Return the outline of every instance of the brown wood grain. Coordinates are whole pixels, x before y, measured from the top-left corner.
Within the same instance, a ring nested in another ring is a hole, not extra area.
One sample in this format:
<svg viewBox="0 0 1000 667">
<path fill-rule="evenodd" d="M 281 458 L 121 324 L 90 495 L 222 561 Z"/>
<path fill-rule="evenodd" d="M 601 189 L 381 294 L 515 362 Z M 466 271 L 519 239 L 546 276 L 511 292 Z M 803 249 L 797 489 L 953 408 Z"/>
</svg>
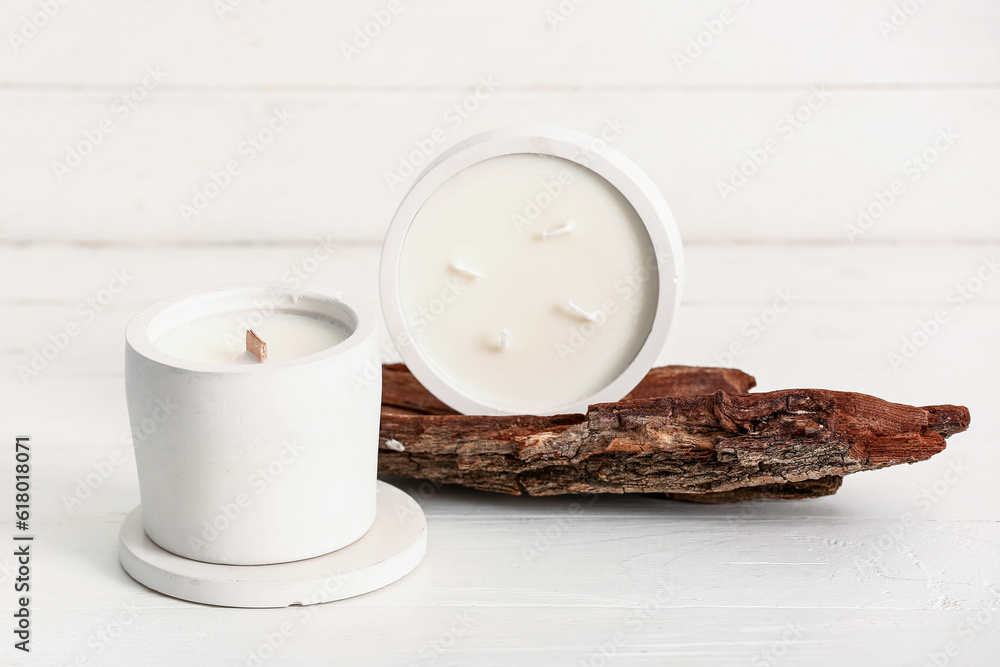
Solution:
<svg viewBox="0 0 1000 667">
<path fill-rule="evenodd" d="M 754 394 L 746 393 L 756 381 L 738 370 L 673 366 L 656 369 L 623 401 L 591 406 L 586 415 L 530 416 L 473 416 L 456 414 L 434 398 L 401 365 L 385 366 L 383 411 L 380 437 L 379 472 L 510 494 L 547 495 L 571 493 L 664 493 L 673 498 L 706 502 L 729 502 L 754 498 L 803 498 L 834 493 L 844 475 L 927 459 L 945 448 L 945 438 L 968 428 L 970 417 L 966 407 L 947 405 L 916 407 L 893 403 L 863 394 L 815 389 L 793 389 Z"/>
</svg>

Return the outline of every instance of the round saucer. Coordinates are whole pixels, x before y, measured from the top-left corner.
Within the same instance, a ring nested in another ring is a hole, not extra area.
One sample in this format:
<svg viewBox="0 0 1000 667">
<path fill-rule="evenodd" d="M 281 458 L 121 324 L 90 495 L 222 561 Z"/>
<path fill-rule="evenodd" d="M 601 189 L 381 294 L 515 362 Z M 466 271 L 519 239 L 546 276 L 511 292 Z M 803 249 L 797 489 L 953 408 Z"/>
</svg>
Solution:
<svg viewBox="0 0 1000 667">
<path fill-rule="evenodd" d="M 152 589 L 176 598 L 219 606 L 260 608 L 315 604 L 348 598 L 370 592 L 396 581 L 414 569 L 426 552 L 426 520 L 421 508 L 407 493 L 379 480 L 377 487 L 377 505 L 376 518 L 370 530 L 356 542 L 331 553 L 309 559 L 285 563 L 261 565 L 222 565 L 188 559 L 164 550 L 148 538 L 142 526 L 141 506 L 136 507 L 126 518 L 121 526 L 119 556 L 123 568 L 133 579 Z"/>
</svg>

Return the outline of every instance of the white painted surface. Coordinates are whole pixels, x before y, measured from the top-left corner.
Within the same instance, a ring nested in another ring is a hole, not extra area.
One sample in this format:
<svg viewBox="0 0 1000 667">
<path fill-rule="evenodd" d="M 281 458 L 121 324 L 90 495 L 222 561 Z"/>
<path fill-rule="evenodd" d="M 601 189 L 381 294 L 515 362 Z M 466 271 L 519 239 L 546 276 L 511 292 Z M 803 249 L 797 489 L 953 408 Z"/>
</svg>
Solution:
<svg viewBox="0 0 1000 667">
<path fill-rule="evenodd" d="M 13 436 L 29 433 L 34 447 L 33 651 L 29 656 L 0 645 L 1 664 L 245 664 L 271 640 L 283 644 L 265 664 L 600 664 L 602 649 L 618 654 L 609 664 L 928 664 L 952 648 L 951 665 L 994 665 L 1000 650 L 1000 494 L 996 480 L 1000 280 L 993 278 L 965 303 L 954 298 L 1000 250 L 998 6 L 987 0 L 926 3 L 896 31 L 882 37 L 877 23 L 892 14 L 894 2 L 792 3 L 587 2 L 554 27 L 545 16 L 560 3 L 410 2 L 350 64 L 338 49 L 383 3 L 244 2 L 221 21 L 208 3 L 71 2 L 16 54 L 6 39 L 38 3 L 8 2 L 0 63 L 0 377 L 0 498 L 13 498 Z M 410 576 L 374 594 L 306 610 L 233 610 L 184 603 L 139 587 L 117 565 L 117 529 L 139 499 L 125 407 L 122 367 L 124 323 L 142 307 L 176 292 L 226 282 L 264 280 L 341 289 L 375 302 L 379 243 L 403 190 L 390 191 L 383 176 L 439 126 L 451 142 L 488 127 L 527 122 L 562 124 L 593 134 L 617 119 L 628 125 L 615 144 L 647 171 L 665 193 L 686 241 L 688 289 L 660 363 L 730 363 L 757 375 L 762 390 L 803 385 L 856 390 L 911 404 L 962 403 L 971 408 L 974 425 L 929 462 L 849 477 L 837 496 L 811 501 L 708 508 L 639 497 L 518 499 L 403 482 L 428 514 L 428 556 Z M 242 170 L 204 212 L 185 225 L 177 208 L 232 159 Z M 115 130 L 61 183 L 51 165 L 106 116 Z M 672 56 L 728 6 L 736 19 L 691 66 L 678 71 Z M 22 382 L 17 369 L 71 321 L 81 329 L 37 376 Z M 745 185 L 723 200 L 717 185 L 771 137 L 778 147 Z M 884 215 L 851 242 L 844 230 L 897 179 L 905 187 Z M 251 163 L 238 151 L 248 135 L 268 126 L 284 106 L 296 116 Z M 116 114 L 115 100 L 158 64 L 167 75 L 125 119 Z M 894 369 L 888 358 L 942 309 L 947 320 L 912 359 Z M 904 164 L 950 126 L 958 137 L 916 181 Z M 831 95 L 791 137 L 776 126 L 821 86 Z M 492 74 L 496 90 L 457 126 L 444 116 L 476 90 Z M 13 613 L 13 556 L 0 555 L 0 611 Z M 762 331 L 761 323 L 783 290 L 793 304 Z M 128 284 L 118 295 L 105 292 L 116 271 Z M 14 531 L 5 506 L 0 540 Z"/>
</svg>

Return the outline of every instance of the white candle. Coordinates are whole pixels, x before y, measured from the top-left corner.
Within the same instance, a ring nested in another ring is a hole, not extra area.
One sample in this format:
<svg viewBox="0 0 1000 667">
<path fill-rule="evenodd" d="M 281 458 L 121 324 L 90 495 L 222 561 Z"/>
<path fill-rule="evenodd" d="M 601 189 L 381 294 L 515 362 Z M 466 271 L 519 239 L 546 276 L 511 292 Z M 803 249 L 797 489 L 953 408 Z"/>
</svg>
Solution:
<svg viewBox="0 0 1000 667">
<path fill-rule="evenodd" d="M 255 364 L 261 362 L 245 348 L 245 333 L 250 327 L 268 346 L 268 362 L 274 362 L 292 359 L 316 353 L 343 342 L 349 334 L 340 324 L 324 318 L 293 313 L 277 312 L 265 315 L 254 311 L 236 311 L 184 323 L 165 332 L 152 342 L 167 353 L 186 360 L 217 364 Z"/>
<path fill-rule="evenodd" d="M 391 332 L 406 362 L 425 385 L 453 407 L 467 413 L 506 414 L 543 414 L 584 411 L 588 403 L 622 398 L 648 370 L 660 350 L 676 299 L 680 272 L 679 242 L 664 203 L 622 193 L 622 181 L 642 180 L 639 195 L 651 186 L 631 163 L 608 163 L 606 158 L 569 150 L 583 142 L 579 134 L 553 130 L 547 143 L 538 142 L 538 131 L 516 131 L 472 138 L 429 169 L 404 201 L 390 231 L 383 257 L 383 305 Z M 620 183 L 613 185 L 597 171 L 600 167 Z M 569 136 L 569 149 L 556 140 Z"/>
<path fill-rule="evenodd" d="M 183 557 L 206 562 L 245 565 L 268 564 L 316 557 L 346 546 L 364 535 L 374 521 L 381 383 L 380 375 L 367 373 L 378 353 L 376 323 L 372 312 L 333 296 L 278 287 L 249 285 L 190 293 L 152 305 L 133 317 L 126 330 L 126 395 L 133 435 L 145 533 L 160 547 Z M 261 362 L 246 352 L 246 329 L 251 328 L 267 343 L 269 361 Z"/>
</svg>

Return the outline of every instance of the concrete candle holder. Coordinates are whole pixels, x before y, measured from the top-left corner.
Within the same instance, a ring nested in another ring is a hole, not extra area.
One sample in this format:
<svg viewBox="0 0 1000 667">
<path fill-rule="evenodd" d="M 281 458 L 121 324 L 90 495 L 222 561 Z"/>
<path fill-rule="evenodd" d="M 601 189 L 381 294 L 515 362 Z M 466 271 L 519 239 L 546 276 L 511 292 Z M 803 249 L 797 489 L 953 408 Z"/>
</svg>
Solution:
<svg viewBox="0 0 1000 667">
<path fill-rule="evenodd" d="M 156 572 L 188 576 L 191 562 L 216 566 L 198 569 L 196 578 L 217 573 L 223 586 L 235 566 L 271 566 L 331 557 L 370 533 L 379 510 L 402 500 L 391 494 L 377 504 L 377 457 L 381 382 L 357 382 L 379 353 L 374 313 L 343 298 L 273 286 L 249 285 L 185 294 L 148 307 L 126 327 L 126 389 L 142 504 L 122 528 L 122 562 L 133 577 L 168 594 L 192 599 Z M 268 585 L 266 601 L 282 600 L 283 583 L 298 581 L 292 566 Z M 389 540 L 382 556 L 417 546 L 422 555 L 424 535 L 420 528 L 418 540 L 401 546 Z M 226 600 L 253 599 L 261 592 L 199 600 L 227 605 Z M 302 601 L 301 582 L 289 588 L 286 604 Z M 416 524 L 424 525 L 418 507 Z M 364 568 L 354 565 L 362 580 Z"/>
</svg>

